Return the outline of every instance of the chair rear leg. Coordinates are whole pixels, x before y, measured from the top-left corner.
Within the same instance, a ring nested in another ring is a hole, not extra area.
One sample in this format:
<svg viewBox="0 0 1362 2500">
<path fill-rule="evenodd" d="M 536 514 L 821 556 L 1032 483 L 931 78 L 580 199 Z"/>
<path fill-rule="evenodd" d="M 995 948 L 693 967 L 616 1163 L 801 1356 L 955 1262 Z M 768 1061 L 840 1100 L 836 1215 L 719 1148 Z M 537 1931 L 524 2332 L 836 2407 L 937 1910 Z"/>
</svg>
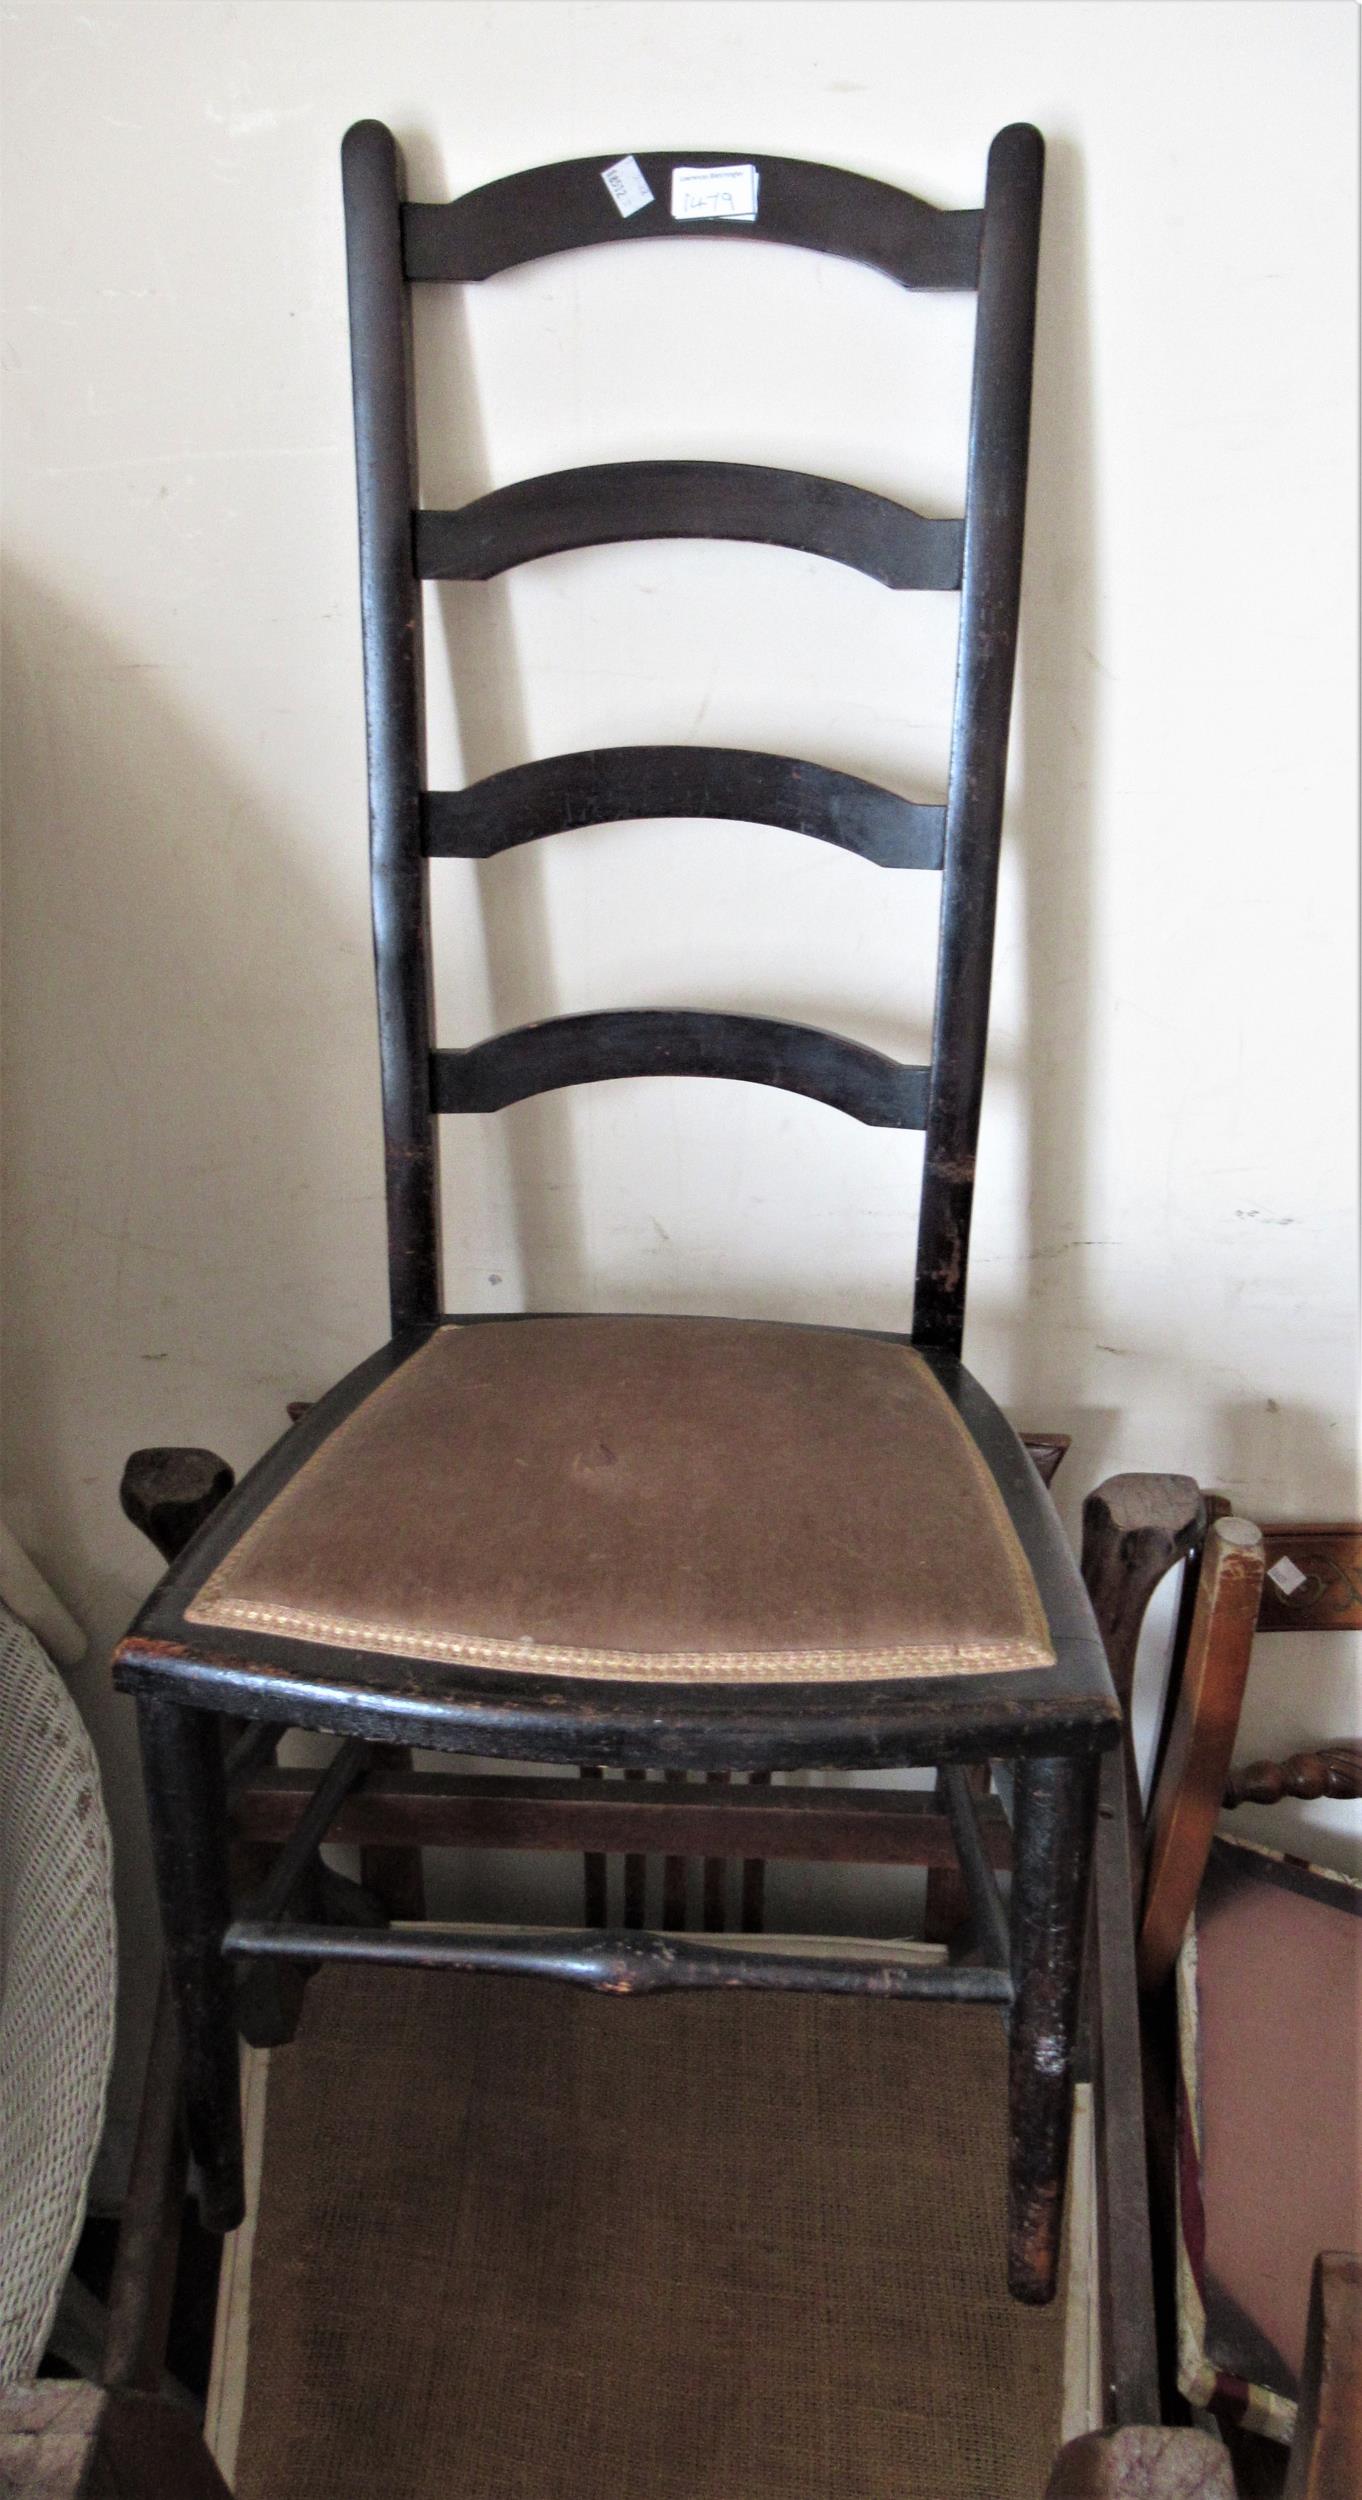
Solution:
<svg viewBox="0 0 1362 2500">
<path fill-rule="evenodd" d="M 365 1848 L 360 1853 L 360 1881 L 392 1919 L 422 1922 L 427 1915 L 422 1854 L 419 1848 L 384 1845 Z M 373 1754 L 374 1769 L 409 1773 L 413 1767 L 413 1756 L 409 1746 L 375 1746 Z"/>
<path fill-rule="evenodd" d="M 157 1698 L 140 1698 L 137 1705 L 146 1791 L 171 1993 L 179 2032 L 187 2132 L 200 2177 L 200 2210 L 205 2229 L 222 2233 L 237 2227 L 244 2213 L 238 2050 L 232 1974 L 221 1947 L 229 1915 L 226 1802 L 220 1724 L 216 1715 Z"/>
<path fill-rule="evenodd" d="M 1021 2301 L 1043 2305 L 1053 2298 L 1056 2286 L 1072 2108 L 1072 2076 L 1081 1958 L 1097 1800 L 1097 1762 L 1081 1757 L 1020 1760 L 1015 1765 L 1014 1867 L 1011 1911 L 1014 1999 L 1011 2024 L 1009 2102 L 1009 2289 Z"/>
</svg>

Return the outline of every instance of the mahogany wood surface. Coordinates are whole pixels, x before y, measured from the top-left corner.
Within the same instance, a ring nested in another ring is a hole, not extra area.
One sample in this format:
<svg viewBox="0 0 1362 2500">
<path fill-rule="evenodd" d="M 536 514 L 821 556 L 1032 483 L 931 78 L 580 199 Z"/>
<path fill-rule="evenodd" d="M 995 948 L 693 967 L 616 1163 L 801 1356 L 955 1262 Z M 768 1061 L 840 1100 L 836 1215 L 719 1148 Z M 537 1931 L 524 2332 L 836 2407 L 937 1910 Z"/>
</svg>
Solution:
<svg viewBox="0 0 1362 2500">
<path fill-rule="evenodd" d="M 1227 1810 L 1245 1803 L 1275 1805 L 1285 1796 L 1310 1802 L 1325 1797 L 1348 1801 L 1362 1796 L 1362 1739 L 1321 1745 L 1316 1749 L 1294 1754 L 1283 1761 L 1259 1761 L 1234 1769 L 1227 1783 L 1222 1802 Z"/>
<path fill-rule="evenodd" d="M 1362 1524 L 1349 1523 L 1264 1525 L 1265 1579 L 1258 1627 L 1261 1632 L 1362 1630 Z M 1284 1565 L 1288 1567 L 1284 1581 L 1272 1576 Z"/>
<path fill-rule="evenodd" d="M 1207 1535 L 1181 1683 L 1147 1818 L 1145 1895 L 1139 1931 L 1138 1968 L 1141 1987 L 1154 1989 L 1171 1970 L 1196 1898 L 1228 1778 L 1263 1584 L 1263 1538 L 1250 1523 L 1230 1517 L 1214 1521 Z"/>
</svg>

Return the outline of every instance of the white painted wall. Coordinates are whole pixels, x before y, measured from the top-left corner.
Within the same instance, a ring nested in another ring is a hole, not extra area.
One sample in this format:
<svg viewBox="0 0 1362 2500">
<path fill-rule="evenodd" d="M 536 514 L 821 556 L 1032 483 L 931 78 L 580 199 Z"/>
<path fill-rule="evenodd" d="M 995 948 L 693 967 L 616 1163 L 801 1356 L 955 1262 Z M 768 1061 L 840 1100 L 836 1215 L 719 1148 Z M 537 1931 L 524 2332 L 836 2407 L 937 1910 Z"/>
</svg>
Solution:
<svg viewBox="0 0 1362 2500">
<path fill-rule="evenodd" d="M 992 130 L 1031 117 L 1051 140 L 1022 660 L 968 1354 L 1020 1423 L 1071 1431 L 1067 1505 L 1119 1466 L 1187 1469 L 1256 1516 L 1354 1516 L 1352 494 L 1354 12 L 1346 0 L 1266 5 L 441 5 L 83 4 L 6 11 L 5 1497 L 10 1520 L 93 1638 L 76 1690 L 102 1744 L 119 1844 L 134 2026 L 150 1919 L 126 1707 L 108 1695 L 102 1655 L 152 1574 L 114 1492 L 135 1443 L 198 1439 L 243 1465 L 277 1432 L 286 1398 L 315 1393 L 384 1334 L 384 1294 L 338 144 L 352 118 L 384 117 L 404 140 L 415 195 L 436 198 L 547 157 L 674 145 L 826 156 L 963 206 L 977 201 Z M 971 312 L 819 258 L 660 246 L 575 256 L 421 308 L 424 413 L 458 424 L 425 476 L 431 501 L 583 458 L 718 453 L 818 467 L 947 511 L 959 493 Z M 949 603 L 911 600 L 782 551 L 656 546 L 569 556 L 431 602 L 433 773 L 453 779 L 572 744 L 672 738 L 785 746 L 925 794 L 938 786 L 950 684 Z M 755 1089 L 601 1088 L 446 1135 L 450 1306 L 634 1305 L 900 1324 L 906 1316 L 919 1148 Z M 821 1018 L 910 1054 L 926 1035 L 933 889 L 762 829 L 602 829 L 474 871 L 438 869 L 443 1037 L 594 1003 L 715 1003 Z M 1255 1670 L 1245 1740 L 1284 1743 L 1357 1722 L 1356 1660 L 1341 1643 L 1272 1643 Z M 1343 1856 L 1357 1818 L 1319 1812 L 1304 1844 Z"/>
</svg>

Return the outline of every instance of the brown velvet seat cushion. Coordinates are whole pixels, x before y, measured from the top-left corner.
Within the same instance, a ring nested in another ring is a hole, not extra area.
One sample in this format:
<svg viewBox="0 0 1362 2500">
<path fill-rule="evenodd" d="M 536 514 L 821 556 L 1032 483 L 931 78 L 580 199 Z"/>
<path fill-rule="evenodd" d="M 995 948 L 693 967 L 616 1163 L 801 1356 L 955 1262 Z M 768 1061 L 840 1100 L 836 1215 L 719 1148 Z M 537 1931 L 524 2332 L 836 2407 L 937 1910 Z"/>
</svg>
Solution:
<svg viewBox="0 0 1362 2500">
<path fill-rule="evenodd" d="M 335 1429 L 219 1565 L 186 1611 L 189 1621 L 476 1667 L 669 1682 L 872 1679 L 1045 1666 L 1054 1656 L 1035 1585 L 988 1468 L 927 1364 L 902 1346 L 848 1333 L 728 1321 L 578 1318 L 442 1327 Z"/>
</svg>

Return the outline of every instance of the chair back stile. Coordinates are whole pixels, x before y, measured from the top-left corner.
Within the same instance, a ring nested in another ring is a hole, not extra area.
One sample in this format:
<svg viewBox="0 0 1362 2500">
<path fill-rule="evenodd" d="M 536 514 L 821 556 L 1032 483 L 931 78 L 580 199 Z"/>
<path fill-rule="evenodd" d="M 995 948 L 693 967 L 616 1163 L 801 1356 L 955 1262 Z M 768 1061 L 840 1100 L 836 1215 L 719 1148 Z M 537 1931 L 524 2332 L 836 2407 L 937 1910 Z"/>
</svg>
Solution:
<svg viewBox="0 0 1362 2500">
<path fill-rule="evenodd" d="M 393 1331 L 432 1326 L 441 1312 L 436 1114 L 493 1110 L 560 1085 L 648 1073 L 735 1078 L 804 1093 L 871 1125 L 926 1130 L 913 1327 L 915 1343 L 960 1352 L 1019 601 L 1043 146 L 1035 130 L 1016 124 L 992 143 L 983 211 L 943 211 L 890 186 L 826 166 L 758 157 L 759 219 L 671 221 L 665 197 L 676 158 L 645 154 L 636 160 L 650 199 L 624 218 L 602 180 L 607 159 L 538 167 L 442 205 L 405 205 L 398 149 L 383 126 L 364 122 L 347 134 L 343 157 L 357 458 L 375 954 L 378 986 Z M 407 285 L 423 281 L 472 282 L 559 250 L 661 234 L 783 242 L 863 261 L 909 289 L 979 291 L 964 519 L 932 519 L 842 481 L 747 465 L 684 461 L 613 464 L 518 481 L 452 513 L 418 509 Z M 424 789 L 420 581 L 484 579 L 549 552 L 654 536 L 734 538 L 817 552 L 893 587 L 961 592 L 955 707 L 945 806 L 911 800 L 808 761 L 722 749 L 639 746 L 563 755 L 514 767 L 459 793 Z M 845 1037 L 769 1017 L 635 1008 L 561 1017 L 452 1051 L 436 1045 L 429 954 L 427 860 L 485 856 L 564 829 L 652 815 L 764 821 L 832 842 L 880 865 L 944 871 L 931 1066 L 911 1067 Z"/>
<path fill-rule="evenodd" d="M 1043 159 L 1038 133 L 1019 125 L 1002 132 L 990 152 L 981 252 L 967 483 L 957 690 L 949 773 L 936 1006 L 914 1302 L 913 1341 L 959 1355 L 962 1341 L 976 1154 L 986 1050 L 998 874 L 1020 599 Z"/>
<path fill-rule="evenodd" d="M 424 729 L 421 598 L 413 561 L 415 454 L 409 306 L 402 267 L 399 160 L 391 134 L 371 122 L 349 132 L 342 153 L 356 451 L 373 926 L 379 1029 L 391 1315 L 394 1334 L 438 1320 L 442 1300 L 437 1149 L 429 1076 L 432 1016 L 428 886 L 421 841 Z"/>
</svg>

